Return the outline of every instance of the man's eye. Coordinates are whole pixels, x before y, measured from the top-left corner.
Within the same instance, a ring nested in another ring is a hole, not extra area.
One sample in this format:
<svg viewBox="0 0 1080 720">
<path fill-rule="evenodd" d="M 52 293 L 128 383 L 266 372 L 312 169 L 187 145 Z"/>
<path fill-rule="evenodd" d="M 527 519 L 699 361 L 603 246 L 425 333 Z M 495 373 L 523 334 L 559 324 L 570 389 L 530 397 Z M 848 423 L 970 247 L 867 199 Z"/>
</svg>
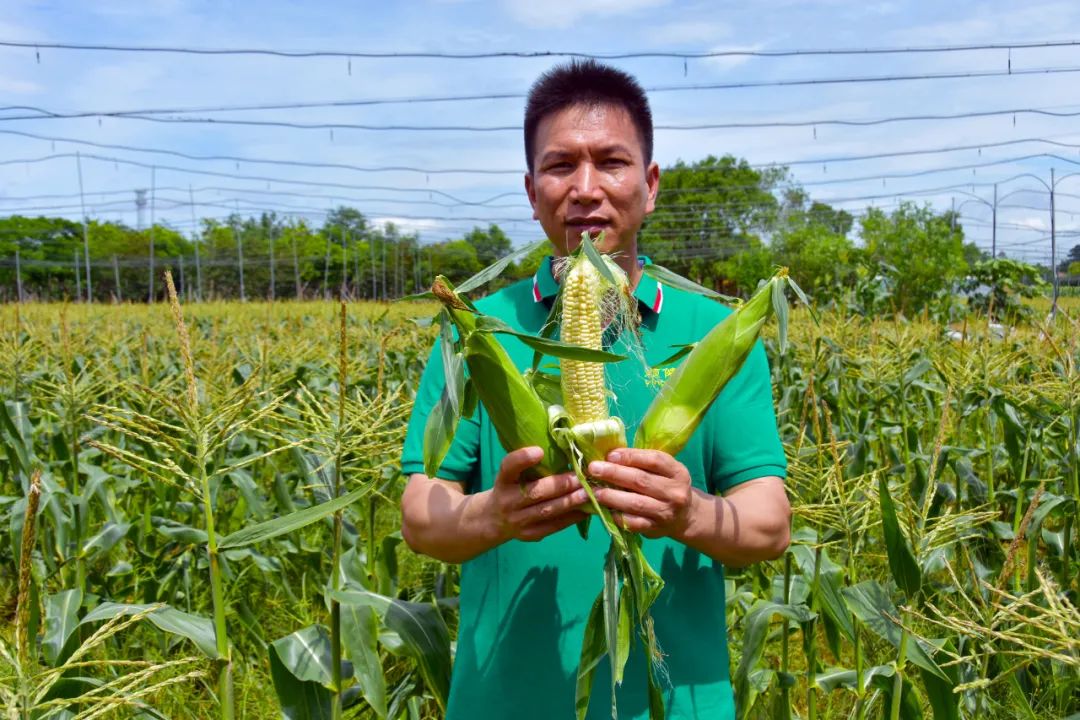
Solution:
<svg viewBox="0 0 1080 720">
<path fill-rule="evenodd" d="M 601 164 L 605 167 L 614 168 L 623 167 L 629 164 L 625 159 L 619 158 L 610 158 L 605 160 Z"/>
</svg>

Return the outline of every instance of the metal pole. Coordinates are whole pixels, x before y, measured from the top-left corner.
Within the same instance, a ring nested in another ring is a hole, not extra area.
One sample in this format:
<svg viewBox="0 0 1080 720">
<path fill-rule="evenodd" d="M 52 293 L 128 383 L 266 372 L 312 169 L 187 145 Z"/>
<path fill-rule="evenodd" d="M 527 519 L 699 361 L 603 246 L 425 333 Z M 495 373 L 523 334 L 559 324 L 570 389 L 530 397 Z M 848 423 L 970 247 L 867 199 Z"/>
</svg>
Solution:
<svg viewBox="0 0 1080 720">
<path fill-rule="evenodd" d="M 376 268 L 375 264 L 376 260 L 374 242 L 374 235 L 369 235 L 368 239 L 371 258 L 371 278 L 372 288 L 371 299 L 375 300 L 377 295 L 376 286 Z"/>
<path fill-rule="evenodd" d="M 327 230 L 326 237 L 326 241 L 324 263 L 323 294 L 325 300 L 329 300 L 329 287 L 328 283 L 329 277 L 330 247 L 331 242 L 330 237 L 330 232 Z"/>
<path fill-rule="evenodd" d="M 155 228 L 156 220 L 155 216 L 156 206 L 156 167 L 151 167 L 151 191 L 150 206 L 151 210 L 149 246 L 149 284 L 148 303 L 152 304 L 155 300 L 155 278 L 154 274 L 155 256 Z"/>
<path fill-rule="evenodd" d="M 114 275 L 114 280 L 118 302 L 123 302 L 117 256 L 113 253 L 112 260 Z"/>
<path fill-rule="evenodd" d="M 997 255 L 996 250 L 996 234 L 997 226 L 996 222 L 998 198 L 998 186 L 996 182 L 994 185 L 994 200 L 992 210 L 993 210 L 992 217 L 992 259 L 996 259 Z"/>
<path fill-rule="evenodd" d="M 20 253 L 19 248 L 16 246 L 15 255 L 16 274 L 17 286 L 17 301 L 21 303 L 23 300 L 23 290 L 21 276 Z"/>
<path fill-rule="evenodd" d="M 202 278 L 200 256 L 201 233 L 199 231 L 192 188 L 189 183 L 189 191 L 190 205 L 193 227 L 193 243 L 195 252 L 196 278 L 196 299 L 201 301 L 203 283 Z"/>
<path fill-rule="evenodd" d="M 81 165 L 81 154 L 77 151 L 76 155 L 81 207 L 82 211 L 82 223 L 84 243 L 84 250 L 86 271 L 87 303 L 92 302 L 92 287 L 91 283 L 87 220 L 86 216 Z"/>
<path fill-rule="evenodd" d="M 294 271 L 295 293 L 296 300 L 302 299 L 302 291 L 298 261 L 296 242 L 296 233 L 294 227 L 291 237 L 291 241 Z"/>
<path fill-rule="evenodd" d="M 183 297 L 185 286 L 186 288 L 185 279 L 185 265 L 183 255 L 178 258 L 179 262 L 179 282 L 180 286 L 177 291 L 178 297 Z"/>
<path fill-rule="evenodd" d="M 77 249 L 74 252 L 74 260 L 75 276 L 77 284 L 77 300 L 82 299 L 82 289 L 80 272 L 79 261 L 79 255 Z"/>
<path fill-rule="evenodd" d="M 339 294 L 339 300 L 343 300 L 346 296 L 347 291 L 348 253 L 347 241 L 344 228 L 340 228 L 340 237 L 343 250 L 342 275 L 341 284 Z"/>
<path fill-rule="evenodd" d="M 1056 263 L 1056 233 L 1055 190 L 1055 169 L 1051 167 L 1050 196 L 1051 249 L 1051 268 L 1053 291 L 1052 303 L 1050 313 L 1051 321 L 1056 318 L 1059 293 L 1058 274 Z"/>
<path fill-rule="evenodd" d="M 272 220 L 269 229 L 269 235 L 270 271 L 270 288 L 269 295 L 272 303 L 275 299 L 275 286 L 276 282 L 275 265 L 275 230 Z"/>
<path fill-rule="evenodd" d="M 361 288 L 360 261 L 359 256 L 360 253 L 358 245 L 358 239 L 354 238 L 353 239 L 350 233 L 348 236 L 351 242 L 353 250 L 354 268 L 354 276 L 355 294 L 358 300 L 359 299 Z"/>
<path fill-rule="evenodd" d="M 237 201 L 236 206 L 236 216 L 231 226 L 237 246 L 239 269 L 239 282 L 240 298 L 242 302 L 246 301 L 246 296 L 244 280 L 244 264 L 243 253 L 242 234 L 238 232 L 237 225 L 239 218 L 239 210 Z"/>
<path fill-rule="evenodd" d="M 382 247 L 382 261 L 381 265 L 382 275 L 382 291 L 381 298 L 384 302 L 387 298 L 387 282 L 386 273 L 387 267 L 386 244 L 385 238 L 381 241 Z"/>
</svg>

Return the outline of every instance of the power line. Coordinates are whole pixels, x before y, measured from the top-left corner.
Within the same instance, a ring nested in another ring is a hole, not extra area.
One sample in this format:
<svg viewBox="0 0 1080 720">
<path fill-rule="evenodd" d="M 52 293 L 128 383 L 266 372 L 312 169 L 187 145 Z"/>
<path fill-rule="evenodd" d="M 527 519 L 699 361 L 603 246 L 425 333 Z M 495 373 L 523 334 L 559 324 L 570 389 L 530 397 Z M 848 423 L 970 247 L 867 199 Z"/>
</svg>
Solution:
<svg viewBox="0 0 1080 720">
<path fill-rule="evenodd" d="M 408 172 L 429 175 L 456 174 L 498 175 L 519 175 L 523 173 L 523 169 L 475 168 L 428 168 L 394 165 L 362 166 L 345 163 L 316 162 L 228 155 L 195 155 L 170 149 L 99 142 L 74 138 L 46 135 L 16 130 L 0 129 L 0 134 L 29 138 L 53 143 L 60 142 L 112 150 L 171 156 L 198 162 L 224 162 L 321 169 L 336 169 L 369 173 L 394 172 Z M 749 166 L 758 169 L 779 166 L 823 165 L 850 162 L 906 157 L 988 149 L 1033 143 L 1044 144 L 1062 148 L 1080 149 L 1080 143 L 1070 143 L 1042 137 L 1029 137 L 1009 140 L 857 155 L 837 156 L 778 161 Z M 721 171 L 726 168 L 699 168 L 700 172 Z"/>
<path fill-rule="evenodd" d="M 696 84 L 664 85 L 644 88 L 649 93 L 704 91 L 843 84 L 881 83 L 930 80 L 966 79 L 1073 73 L 1080 72 L 1080 67 L 1011 68 L 1004 70 L 973 70 L 932 73 L 899 74 L 879 76 L 850 76 L 770 80 Z M 9 106 L 5 109 L 21 109 L 35 111 L 34 115 L 8 116 L 4 120 L 64 119 L 94 117 L 128 118 L 160 122 L 190 122 L 232 124 L 249 124 L 255 121 L 219 120 L 208 118 L 156 118 L 150 116 L 198 112 L 226 111 L 231 108 L 185 109 L 181 108 L 116 111 L 84 111 L 68 113 L 55 113 L 31 106 Z M 526 97 L 523 92 L 362 99 L 325 103 L 326 106 L 342 107 L 484 101 L 522 99 Z M 287 104 L 275 108 L 268 106 L 244 106 L 244 109 L 291 109 L 297 104 Z M 518 130 L 518 126 L 499 126 L 495 129 Z M 352 126 L 340 125 L 335 127 L 347 128 Z M 399 126 L 419 128 L 423 126 Z M 364 129 L 363 125 L 353 129 Z"/>
<path fill-rule="evenodd" d="M 681 52 L 675 51 L 635 51 L 619 53 L 588 53 L 577 51 L 545 50 L 523 51 L 494 51 L 475 53 L 435 51 L 303 50 L 289 50 L 265 48 L 204 48 L 180 46 L 160 46 L 17 41 L 0 40 L 0 47 L 68 50 L 225 56 L 234 55 L 255 55 L 291 58 L 337 57 L 352 59 L 445 59 L 449 60 L 567 58 L 589 58 L 602 60 L 666 58 L 685 60 L 732 57 L 773 58 L 799 56 L 836 56 L 892 54 L 924 54 L 1003 50 L 1060 48 L 1080 45 L 1080 41 L 1064 40 L 924 46 L 894 46 L 855 48 L 821 48 L 764 50 L 738 49 Z"/>
</svg>

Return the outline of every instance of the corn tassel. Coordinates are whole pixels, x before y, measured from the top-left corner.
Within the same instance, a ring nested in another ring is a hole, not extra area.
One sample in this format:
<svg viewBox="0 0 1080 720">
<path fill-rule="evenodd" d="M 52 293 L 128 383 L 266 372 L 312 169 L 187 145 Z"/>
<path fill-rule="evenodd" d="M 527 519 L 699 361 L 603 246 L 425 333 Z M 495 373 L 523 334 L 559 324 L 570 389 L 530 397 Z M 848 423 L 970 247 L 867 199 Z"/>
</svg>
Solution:
<svg viewBox="0 0 1080 720">
<path fill-rule="evenodd" d="M 634 440 L 635 447 L 659 450 L 674 455 L 683 449 L 726 384 L 741 368 L 758 338 L 761 329 L 773 311 L 773 293 L 782 292 L 782 285 L 786 283 L 786 270 L 781 270 L 745 303 L 710 331 L 695 347 L 661 389 L 650 405 L 637 430 Z"/>
</svg>

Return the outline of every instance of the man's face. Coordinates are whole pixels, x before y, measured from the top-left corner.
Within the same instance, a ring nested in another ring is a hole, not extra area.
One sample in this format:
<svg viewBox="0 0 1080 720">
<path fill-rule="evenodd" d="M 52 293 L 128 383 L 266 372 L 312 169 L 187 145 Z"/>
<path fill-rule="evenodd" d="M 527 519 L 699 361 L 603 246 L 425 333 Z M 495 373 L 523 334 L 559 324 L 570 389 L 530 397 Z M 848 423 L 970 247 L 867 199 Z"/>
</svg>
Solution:
<svg viewBox="0 0 1080 720">
<path fill-rule="evenodd" d="M 641 143 L 635 126 L 625 108 L 610 105 L 588 106 L 577 105 L 542 118 L 536 130 L 533 172 L 525 175 L 525 185 L 534 213 L 559 255 L 567 254 L 579 245 L 582 232 L 588 231 L 593 236 L 604 231 L 603 252 L 618 251 L 636 254 L 636 236 L 645 216 L 653 211 L 659 182 L 659 169 L 656 163 L 645 164 Z"/>
</svg>

